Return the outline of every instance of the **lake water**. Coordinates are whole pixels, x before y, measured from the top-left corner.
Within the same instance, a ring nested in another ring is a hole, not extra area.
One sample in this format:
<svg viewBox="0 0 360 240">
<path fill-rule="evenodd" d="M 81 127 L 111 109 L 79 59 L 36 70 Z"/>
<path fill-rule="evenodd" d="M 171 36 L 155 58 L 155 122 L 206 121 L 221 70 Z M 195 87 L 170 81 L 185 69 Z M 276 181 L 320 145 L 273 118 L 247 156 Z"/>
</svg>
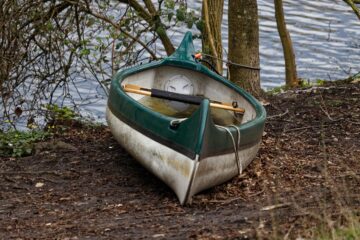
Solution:
<svg viewBox="0 0 360 240">
<path fill-rule="evenodd" d="M 360 21 L 352 11 L 353 10 L 341 0 L 324 0 L 310 1 L 300 0 L 296 1 L 284 0 L 284 8 L 287 26 L 292 38 L 295 51 L 298 73 L 298 77 L 311 80 L 322 79 L 331 80 L 345 78 L 360 71 Z M 284 64 L 282 48 L 276 26 L 273 0 L 258 0 L 259 11 L 260 37 L 261 83 L 263 88 L 267 89 L 285 84 L 284 83 Z M 227 14 L 227 2 L 225 0 L 223 26 L 223 43 L 225 48 L 227 48 L 228 37 Z M 202 1 L 188 0 L 188 3 L 191 8 L 200 9 Z M 185 29 L 178 29 L 173 38 L 178 45 Z M 200 42 L 197 42 L 197 49 L 201 48 Z"/>
<path fill-rule="evenodd" d="M 292 38 L 296 56 L 298 77 L 314 81 L 318 79 L 332 80 L 345 78 L 360 71 L 360 22 L 352 11 L 353 10 L 341 0 L 320 0 L 312 1 L 300 0 L 296 1 L 284 0 L 284 7 L 286 18 L 287 26 Z M 281 43 L 278 34 L 275 21 L 273 0 L 258 0 L 259 7 L 261 78 L 261 84 L 264 89 L 270 89 L 274 87 L 284 85 L 284 63 Z M 104 110 L 106 102 L 106 98 L 99 98 L 97 102 L 84 106 L 85 110 L 90 111 L 100 121 L 104 121 Z M 169 35 L 176 46 L 179 44 L 184 34 L 189 29 L 183 28 L 177 28 L 169 31 Z M 225 48 L 227 48 L 228 39 L 227 12 L 227 1 L 225 0 L 223 26 L 223 43 Z M 189 8 L 195 9 L 199 14 L 201 7 L 201 1 L 197 0 L 187 0 Z M 200 40 L 195 40 L 195 48 L 201 50 L 201 45 Z"/>
</svg>

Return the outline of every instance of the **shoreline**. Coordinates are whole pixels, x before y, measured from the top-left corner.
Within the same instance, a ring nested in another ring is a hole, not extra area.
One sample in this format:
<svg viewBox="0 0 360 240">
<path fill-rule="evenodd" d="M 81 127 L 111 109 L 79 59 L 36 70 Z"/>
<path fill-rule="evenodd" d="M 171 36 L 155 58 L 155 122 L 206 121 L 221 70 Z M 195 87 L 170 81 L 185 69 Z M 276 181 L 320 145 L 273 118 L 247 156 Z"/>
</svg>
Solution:
<svg viewBox="0 0 360 240">
<path fill-rule="evenodd" d="M 323 236 L 326 232 L 348 230 L 350 225 L 359 226 L 360 182 L 360 83 L 345 82 L 339 83 L 327 83 L 321 87 L 291 91 L 268 97 L 266 106 L 268 117 L 259 154 L 242 175 L 226 183 L 196 195 L 191 206 L 181 206 L 171 190 L 147 171 L 116 143 L 107 126 L 85 127 L 71 127 L 39 145 L 34 155 L 21 158 L 0 157 L 0 174 L 4 180 L 0 186 L 0 218 L 8 220 L 0 222 L 0 238 L 82 239 L 87 237 L 100 239 L 119 238 L 195 238 L 218 239 L 229 238 L 263 238 L 267 239 L 284 238 L 294 239 L 300 237 L 308 239 Z M 346 234 L 359 234 L 350 229 Z"/>
</svg>

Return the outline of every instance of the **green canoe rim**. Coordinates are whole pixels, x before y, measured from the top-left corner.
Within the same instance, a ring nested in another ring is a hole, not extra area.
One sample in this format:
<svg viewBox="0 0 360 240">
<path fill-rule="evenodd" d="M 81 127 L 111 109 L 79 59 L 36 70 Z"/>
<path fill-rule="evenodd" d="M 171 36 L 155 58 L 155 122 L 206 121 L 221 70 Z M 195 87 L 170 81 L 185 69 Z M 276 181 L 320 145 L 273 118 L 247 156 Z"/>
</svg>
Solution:
<svg viewBox="0 0 360 240">
<path fill-rule="evenodd" d="M 191 70 L 204 74 L 241 94 L 254 108 L 256 113 L 256 118 L 239 126 L 241 133 L 241 140 L 240 149 L 246 147 L 259 143 L 261 139 L 266 118 L 266 112 L 263 106 L 250 94 L 243 89 L 221 76 L 212 71 L 200 63 L 196 62 L 192 57 L 195 53 L 192 41 L 192 35 L 188 31 L 179 47 L 174 54 L 159 61 L 155 61 L 150 63 L 136 66 L 118 72 L 113 78 L 111 84 L 111 89 L 108 102 L 109 108 L 113 111 L 115 115 L 123 120 L 130 125 L 135 127 L 138 131 L 142 132 L 151 137 L 157 136 L 160 143 L 164 143 L 177 150 L 194 159 L 196 155 L 201 153 L 202 144 L 204 141 L 205 124 L 200 124 L 201 128 L 198 133 L 199 138 L 193 147 L 183 146 L 163 137 L 161 131 L 159 134 L 155 129 L 151 130 L 144 126 L 137 125 L 134 119 L 129 118 L 120 111 L 113 105 L 120 100 L 115 98 L 115 95 L 120 96 L 120 99 L 125 99 L 135 107 L 151 115 L 156 119 L 161 119 L 170 123 L 174 118 L 155 112 L 139 103 L 129 96 L 125 92 L 121 86 L 121 82 L 129 76 L 144 71 L 165 66 L 169 66 Z M 209 102 L 206 98 L 201 105 L 200 110 L 206 105 L 206 111 L 203 110 L 200 117 L 201 121 L 206 122 L 209 115 L 207 115 Z M 225 131 L 218 128 L 218 131 Z M 219 152 L 224 153 L 224 149 Z M 232 147 L 228 150 L 233 151 Z M 184 123 L 190 119 L 183 122 Z"/>
</svg>

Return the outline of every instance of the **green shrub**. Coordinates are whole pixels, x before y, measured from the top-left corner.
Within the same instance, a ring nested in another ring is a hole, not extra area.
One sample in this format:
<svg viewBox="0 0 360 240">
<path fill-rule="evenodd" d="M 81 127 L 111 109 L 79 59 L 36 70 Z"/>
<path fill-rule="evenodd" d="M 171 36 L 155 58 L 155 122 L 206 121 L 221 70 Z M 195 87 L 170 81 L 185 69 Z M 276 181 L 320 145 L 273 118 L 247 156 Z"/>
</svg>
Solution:
<svg viewBox="0 0 360 240">
<path fill-rule="evenodd" d="M 42 141 L 47 138 L 48 138 L 50 134 L 46 132 L 37 130 L 37 131 L 22 132 L 14 130 L 11 130 L 7 132 L 0 132 L 0 157 L 19 157 L 28 156 L 32 154 L 34 150 L 34 144 L 37 142 Z"/>
<path fill-rule="evenodd" d="M 79 116 L 73 110 L 68 107 L 61 107 L 55 104 L 46 104 L 45 107 L 47 111 L 49 120 L 54 121 L 70 121 L 75 119 L 75 118 Z"/>
</svg>

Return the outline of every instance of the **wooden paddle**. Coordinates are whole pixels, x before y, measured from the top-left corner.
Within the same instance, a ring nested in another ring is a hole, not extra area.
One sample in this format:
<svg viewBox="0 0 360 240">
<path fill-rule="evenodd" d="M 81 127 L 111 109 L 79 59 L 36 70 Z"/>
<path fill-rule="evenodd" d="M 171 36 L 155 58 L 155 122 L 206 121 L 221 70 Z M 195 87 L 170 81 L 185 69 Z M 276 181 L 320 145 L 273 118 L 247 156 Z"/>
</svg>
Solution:
<svg viewBox="0 0 360 240">
<path fill-rule="evenodd" d="M 204 97 L 200 96 L 196 96 L 176 93 L 157 89 L 151 89 L 143 88 L 139 86 L 131 84 L 125 84 L 123 88 L 127 92 L 139 94 L 154 97 L 165 99 L 169 100 L 182 102 L 191 104 L 200 105 L 204 98 Z M 210 100 L 210 106 L 216 108 L 232 111 L 236 112 L 237 113 L 244 114 L 245 110 L 246 109 L 234 107 L 233 108 L 232 104 L 219 102 L 219 101 Z"/>
</svg>

